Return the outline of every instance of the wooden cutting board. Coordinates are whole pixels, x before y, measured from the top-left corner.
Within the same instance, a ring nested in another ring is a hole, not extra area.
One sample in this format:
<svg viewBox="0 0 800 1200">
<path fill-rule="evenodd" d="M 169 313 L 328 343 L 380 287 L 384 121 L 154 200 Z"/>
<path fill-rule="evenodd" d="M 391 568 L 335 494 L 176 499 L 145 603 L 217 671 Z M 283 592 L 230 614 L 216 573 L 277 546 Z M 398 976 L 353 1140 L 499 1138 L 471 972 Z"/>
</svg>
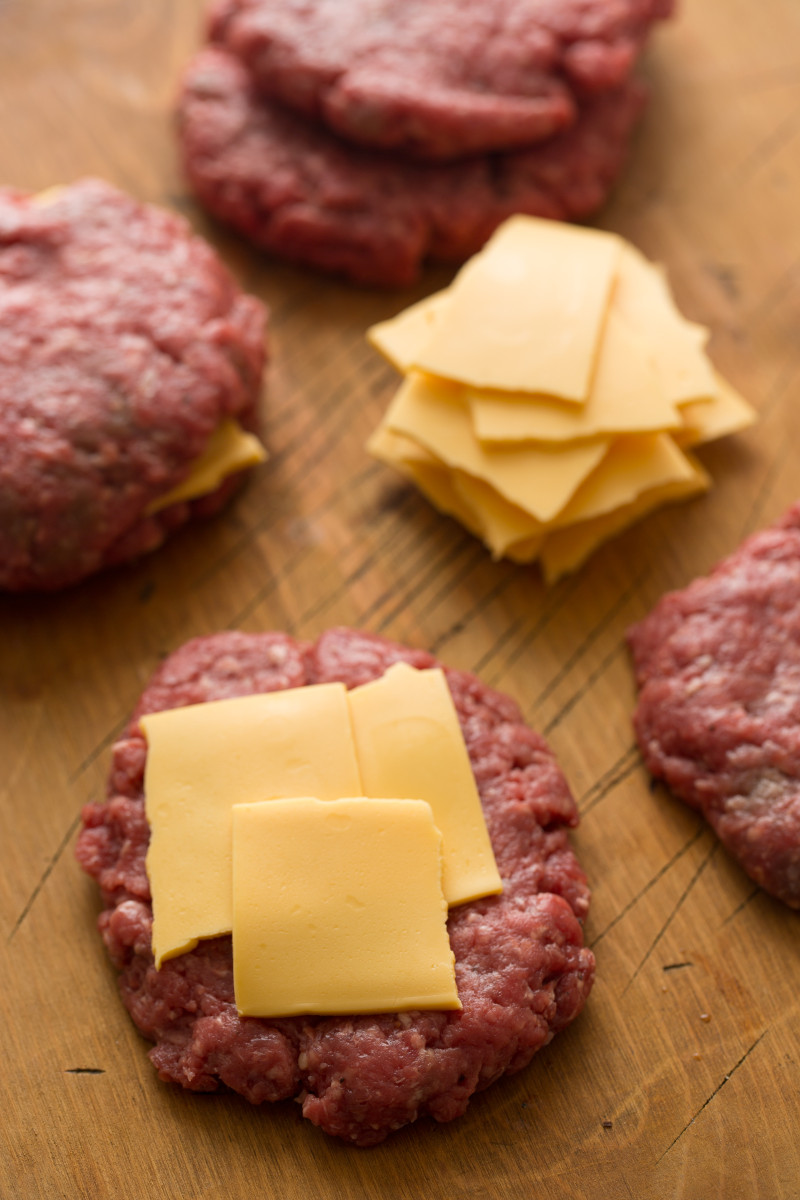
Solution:
<svg viewBox="0 0 800 1200">
<path fill-rule="evenodd" d="M 483 548 L 367 456 L 362 445 L 391 397 L 395 377 L 364 342 L 365 327 L 448 282 L 449 272 L 431 269 L 418 288 L 402 293 L 365 292 L 261 257 L 204 218 L 180 180 L 170 113 L 179 72 L 201 36 L 199 0 L 0 0 L 0 178 L 32 190 L 88 174 L 101 175 L 140 198 L 180 210 L 215 243 L 244 285 L 271 305 L 273 357 L 264 412 L 271 461 L 224 517 L 184 532 L 162 553 L 56 596 L 0 598 L 0 761 L 3 1113 L 0 1195 L 17 1200 L 66 1198 L 287 1200 L 516 1198 L 785 1200 L 800 1197 L 800 973 L 798 917 L 761 893 L 726 856 L 699 818 L 647 781 L 629 725 L 634 694 L 623 632 L 668 588 L 683 585 L 794 500 L 800 489 L 800 8 L 796 0 L 684 0 L 679 18 L 658 33 L 645 63 L 653 94 L 625 177 L 597 223 L 631 237 L 650 257 L 664 261 L 685 313 L 711 327 L 714 361 L 761 412 L 756 428 L 701 452 L 716 484 L 707 497 L 657 513 L 600 551 L 580 573 L 547 590 L 535 570 L 490 561 Z M 586 932 L 598 960 L 597 983 L 584 1015 L 523 1071 L 475 1099 L 465 1117 L 447 1126 L 423 1121 L 370 1151 L 349 1149 L 308 1126 L 293 1103 L 257 1110 L 233 1095 L 197 1096 L 160 1083 L 116 994 L 115 977 L 94 929 L 99 896 L 72 859 L 80 806 L 103 795 L 110 746 L 153 668 L 186 638 L 222 629 L 283 629 L 308 637 L 337 622 L 359 626 L 432 650 L 513 694 L 559 755 L 584 817 L 574 840 L 595 892 Z"/>
</svg>

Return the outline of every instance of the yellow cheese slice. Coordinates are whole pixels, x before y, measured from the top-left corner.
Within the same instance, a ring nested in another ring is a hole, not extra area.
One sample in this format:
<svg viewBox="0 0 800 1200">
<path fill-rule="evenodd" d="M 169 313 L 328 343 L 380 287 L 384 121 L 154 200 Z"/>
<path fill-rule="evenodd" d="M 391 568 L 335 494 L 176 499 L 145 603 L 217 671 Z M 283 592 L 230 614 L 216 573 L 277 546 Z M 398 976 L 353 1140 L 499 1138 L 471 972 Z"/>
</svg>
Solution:
<svg viewBox="0 0 800 1200">
<path fill-rule="evenodd" d="M 41 191 L 30 196 L 30 204 L 36 207 L 45 207 L 55 202 L 65 189 L 65 185 L 53 185 Z"/>
<path fill-rule="evenodd" d="M 536 549 L 546 582 L 552 584 L 564 574 L 578 568 L 600 544 L 641 518 L 660 505 L 678 499 L 684 499 L 707 490 L 711 481 L 699 463 L 687 457 L 687 464 L 683 478 L 679 478 L 645 489 L 631 502 L 603 515 L 553 530 Z M 521 544 L 508 550 L 508 556 L 517 561 L 530 561 L 527 547 Z"/>
<path fill-rule="evenodd" d="M 482 537 L 495 558 L 502 557 L 509 546 L 523 540 L 540 539 L 544 530 L 548 527 L 517 506 L 506 500 L 485 482 L 458 471 L 452 471 L 452 486 L 459 499 L 468 506 L 476 526 L 480 528 Z"/>
<path fill-rule="evenodd" d="M 189 474 L 181 483 L 151 503 L 146 514 L 151 515 L 175 503 L 191 500 L 214 491 L 228 476 L 265 460 L 267 456 L 263 446 L 255 435 L 244 431 L 235 419 L 227 418 L 220 423 L 212 434 L 202 454 L 193 463 Z"/>
<path fill-rule="evenodd" d="M 428 801 L 433 811 L 434 819 L 443 836 L 443 892 L 450 906 L 500 891 L 502 887 L 486 827 L 475 780 L 452 698 L 441 669 L 418 671 L 403 662 L 392 666 L 380 679 L 348 692 L 359 766 L 365 793 L 373 797 L 404 796 Z"/>
<path fill-rule="evenodd" d="M 462 268 L 448 291 L 448 302 L 438 314 L 430 336 L 416 357 L 413 366 L 432 374 L 481 388 L 542 393 L 578 403 L 586 400 L 621 248 L 621 240 L 609 233 L 518 215 L 501 225 L 482 251 Z"/>
<path fill-rule="evenodd" d="M 545 538 L 548 544 L 553 530 L 577 523 L 582 524 L 632 504 L 643 493 L 653 494 L 656 488 L 675 489 L 675 494 L 691 493 L 709 486 L 708 478 L 676 445 L 668 434 L 624 436 L 614 442 L 605 458 L 580 487 L 566 507 L 548 524 L 537 522 L 526 513 L 505 501 L 483 482 L 453 472 L 452 487 L 470 506 L 483 530 L 483 537 L 496 557 L 507 554 L 519 561 L 528 561 L 537 554 Z"/>
<path fill-rule="evenodd" d="M 443 466 L 438 458 L 411 438 L 388 429 L 384 424 L 377 428 L 367 441 L 367 449 L 376 457 L 392 466 L 398 466 L 411 463 L 418 463 L 431 466 Z"/>
<path fill-rule="evenodd" d="M 459 389 L 444 381 L 412 372 L 400 387 L 386 415 L 384 423 L 392 431 L 408 437 L 421 444 L 449 467 L 458 468 L 489 483 L 498 493 L 540 521 L 549 521 L 564 508 L 581 483 L 599 463 L 607 451 L 610 440 L 601 438 L 573 443 L 529 443 L 494 446 L 484 445 L 475 437 L 467 409 L 459 400 Z"/>
<path fill-rule="evenodd" d="M 624 243 L 619 261 L 619 268 L 612 305 L 628 322 L 633 330 L 648 342 L 665 397 L 677 405 L 715 395 L 716 383 L 713 369 L 704 351 L 708 330 L 686 320 L 676 307 L 662 270 L 649 262 L 632 244 Z"/>
<path fill-rule="evenodd" d="M 497 442 L 527 440 L 562 441 L 605 434 L 671 430 L 681 427 L 681 413 L 665 397 L 647 345 L 612 308 L 608 314 L 598 354 L 597 365 L 586 404 L 580 407 L 522 393 L 510 397 L 484 390 L 466 389 L 466 398 L 470 408 L 475 434 L 482 441 Z"/>
<path fill-rule="evenodd" d="M 334 683 L 200 704 L 146 715 L 140 722 L 148 744 L 145 778 L 146 815 L 152 830 L 146 865 L 153 899 L 153 950 L 157 967 L 166 959 L 193 949 L 199 939 L 218 935 L 231 930 L 231 810 L 234 804 L 313 794 L 323 800 L 362 793 L 345 686 Z"/>
<path fill-rule="evenodd" d="M 693 483 L 696 479 L 695 467 L 668 434 L 622 436 L 612 446 L 606 458 L 581 487 L 559 516 L 557 524 L 563 526 L 602 515 L 631 503 L 643 492 L 652 488 L 673 483 Z M 703 472 L 706 487 L 709 479 Z"/>
<path fill-rule="evenodd" d="M 689 447 L 740 431 L 752 425 L 756 419 L 756 412 L 742 396 L 721 376 L 716 372 L 715 377 L 717 389 L 716 394 L 709 400 L 687 403 L 680 408 L 685 426 L 672 435 L 681 447 Z"/>
<path fill-rule="evenodd" d="M 367 332 L 368 339 L 399 371 L 404 372 L 411 367 L 420 349 L 430 337 L 436 317 L 448 302 L 448 291 L 441 291 L 423 299 L 403 311 L 394 318 L 374 325 Z"/>
<path fill-rule="evenodd" d="M 531 562 L 546 545 L 552 560 L 558 550 L 566 564 L 560 569 L 554 568 L 550 580 L 579 565 L 598 544 L 663 502 L 704 491 L 711 482 L 698 463 L 683 453 L 668 434 L 632 435 L 616 439 L 598 467 L 589 475 L 563 510 L 551 521 L 543 524 L 499 495 L 490 485 L 465 473 L 424 462 L 424 451 L 409 439 L 386 433 L 388 449 L 381 457 L 411 477 L 439 510 L 456 517 L 466 528 L 484 540 L 494 557 L 506 556 L 517 562 Z M 576 536 L 560 538 L 560 530 L 576 524 Z"/>
<path fill-rule="evenodd" d="M 371 436 L 367 444 L 368 451 L 401 473 L 413 483 L 439 511 L 454 518 L 473 534 L 483 538 L 483 528 L 475 514 L 458 494 L 453 485 L 452 472 L 434 456 L 412 440 L 380 426 Z"/>
<path fill-rule="evenodd" d="M 447 908 L 441 887 L 441 839 L 428 804 L 414 799 L 341 798 L 333 801 L 305 798 L 234 806 L 233 813 L 233 944 L 235 997 L 238 1010 L 246 1016 L 275 1017 L 302 1014 L 342 1014 L 461 1008 L 446 925 Z"/>
<path fill-rule="evenodd" d="M 495 557 L 501 557 L 508 546 L 542 528 L 541 523 L 504 499 L 489 485 L 457 469 L 450 469 L 410 439 L 379 426 L 367 444 L 368 451 L 407 476 L 439 511 L 453 517 L 469 531 L 484 541 Z"/>
</svg>

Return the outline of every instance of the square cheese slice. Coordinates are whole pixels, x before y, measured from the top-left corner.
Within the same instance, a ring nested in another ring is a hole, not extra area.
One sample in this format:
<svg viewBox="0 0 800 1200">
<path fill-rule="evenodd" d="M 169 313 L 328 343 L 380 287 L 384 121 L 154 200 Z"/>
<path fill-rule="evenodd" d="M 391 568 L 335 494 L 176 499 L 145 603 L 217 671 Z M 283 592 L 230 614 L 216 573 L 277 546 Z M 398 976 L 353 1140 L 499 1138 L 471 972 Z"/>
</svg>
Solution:
<svg viewBox="0 0 800 1200">
<path fill-rule="evenodd" d="M 610 434 L 672 430 L 681 427 L 680 411 L 666 399 L 647 344 L 612 307 L 609 311 L 598 354 L 597 366 L 586 403 L 580 407 L 522 393 L 511 397 L 483 390 L 467 389 L 465 396 L 470 408 L 475 433 L 480 441 L 496 442 L 525 440 L 564 441 Z"/>
<path fill-rule="evenodd" d="M 414 799 L 341 798 L 333 801 L 303 798 L 234 806 L 233 812 L 233 949 L 235 997 L 238 1010 L 245 1016 L 276 1017 L 304 1014 L 346 1014 L 461 1008 L 446 925 L 447 907 L 441 888 L 441 837 L 428 804 Z"/>
<path fill-rule="evenodd" d="M 461 269 L 447 293 L 448 301 L 437 314 L 432 332 L 417 354 L 413 365 L 431 374 L 483 388 L 542 393 L 582 404 L 587 396 L 622 245 L 620 238 L 605 232 L 518 215 L 505 222 L 490 239 L 485 248 Z"/>
<path fill-rule="evenodd" d="M 152 832 L 146 863 L 153 901 L 153 950 L 157 967 L 166 959 L 193 949 L 199 940 L 232 930 L 231 813 L 234 804 L 313 794 L 324 800 L 363 793 L 355 752 L 345 685 L 332 683 L 200 704 L 146 715 L 140 722 L 148 743 L 144 785 L 146 813 Z"/>
<path fill-rule="evenodd" d="M 354 735 L 364 791 L 372 797 L 397 796 L 422 799 L 429 803 L 443 838 L 443 888 L 448 904 L 455 905 L 480 896 L 498 893 L 502 888 L 469 757 L 446 679 L 440 669 L 418 671 L 404 662 L 391 666 L 380 679 L 351 690 L 348 694 L 352 715 Z"/>
<path fill-rule="evenodd" d="M 677 405 L 715 395 L 716 383 L 713 369 L 704 349 L 708 336 L 706 329 L 687 320 L 676 306 L 663 271 L 648 261 L 631 243 L 624 243 L 619 260 L 619 269 L 613 303 L 615 310 L 649 343 L 655 367 L 667 399 Z"/>
</svg>

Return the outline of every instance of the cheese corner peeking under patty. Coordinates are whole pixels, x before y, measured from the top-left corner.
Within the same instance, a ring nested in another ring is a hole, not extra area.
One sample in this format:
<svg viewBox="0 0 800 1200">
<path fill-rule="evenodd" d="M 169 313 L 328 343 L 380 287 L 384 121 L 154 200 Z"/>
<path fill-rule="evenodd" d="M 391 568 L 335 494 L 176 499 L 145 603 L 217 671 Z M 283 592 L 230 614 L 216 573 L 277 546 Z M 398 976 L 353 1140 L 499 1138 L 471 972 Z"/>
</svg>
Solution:
<svg viewBox="0 0 800 1200">
<path fill-rule="evenodd" d="M 147 515 L 152 515 L 178 502 L 192 500 L 215 491 L 227 477 L 266 460 L 267 454 L 259 439 L 253 434 L 244 431 L 234 418 L 224 418 L 212 434 L 202 454 L 195 460 L 187 477 L 168 492 L 155 500 L 148 506 Z"/>
</svg>

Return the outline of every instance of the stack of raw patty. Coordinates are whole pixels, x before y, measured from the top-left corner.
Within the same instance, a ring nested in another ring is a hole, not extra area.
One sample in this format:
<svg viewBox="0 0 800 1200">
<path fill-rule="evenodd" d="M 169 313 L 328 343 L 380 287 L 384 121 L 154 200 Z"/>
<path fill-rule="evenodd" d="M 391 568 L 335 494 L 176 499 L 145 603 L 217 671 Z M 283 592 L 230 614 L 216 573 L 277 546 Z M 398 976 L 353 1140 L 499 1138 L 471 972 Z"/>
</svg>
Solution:
<svg viewBox="0 0 800 1200">
<path fill-rule="evenodd" d="M 455 263 L 474 253 L 503 219 L 518 212 L 560 219 L 583 218 L 604 201 L 623 163 L 645 92 L 631 74 L 652 23 L 671 13 L 673 0 L 394 0 L 217 0 L 208 23 L 209 42 L 186 71 L 181 102 L 181 133 L 187 174 L 206 208 L 260 245 L 293 260 L 343 274 L 358 282 L 390 286 L 411 283 L 425 257 Z"/>
</svg>

